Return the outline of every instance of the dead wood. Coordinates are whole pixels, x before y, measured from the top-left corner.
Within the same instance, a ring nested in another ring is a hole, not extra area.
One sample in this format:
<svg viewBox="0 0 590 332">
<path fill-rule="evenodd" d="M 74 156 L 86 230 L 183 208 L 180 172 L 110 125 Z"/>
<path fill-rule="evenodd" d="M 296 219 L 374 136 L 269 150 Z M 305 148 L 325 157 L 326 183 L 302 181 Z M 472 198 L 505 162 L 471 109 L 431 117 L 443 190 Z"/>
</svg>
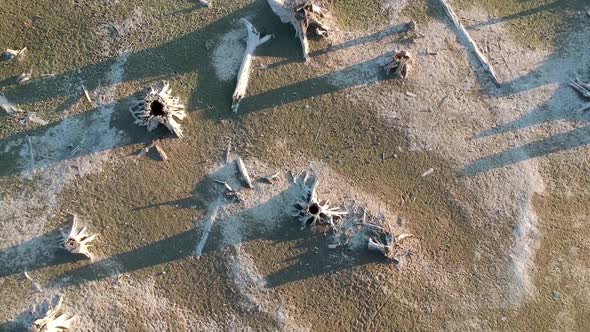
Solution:
<svg viewBox="0 0 590 332">
<path fill-rule="evenodd" d="M 447 2 L 446 0 L 440 0 L 441 3 L 447 15 L 455 27 L 467 42 L 467 47 L 475 54 L 482 66 L 485 71 L 489 73 L 493 80 L 496 85 L 501 85 L 491 65 L 483 54 L 480 50 L 475 42 L 471 37 L 460 21 L 458 17 Z"/>
<path fill-rule="evenodd" d="M 240 101 L 242 100 L 245 95 L 248 84 L 252 58 L 256 47 L 266 42 L 272 38 L 272 35 L 261 36 L 251 23 L 242 18 L 241 20 L 245 25 L 248 34 L 246 48 L 244 55 L 238 74 L 236 87 L 232 96 L 232 104 L 231 108 L 234 113 L 237 113 Z"/>
</svg>

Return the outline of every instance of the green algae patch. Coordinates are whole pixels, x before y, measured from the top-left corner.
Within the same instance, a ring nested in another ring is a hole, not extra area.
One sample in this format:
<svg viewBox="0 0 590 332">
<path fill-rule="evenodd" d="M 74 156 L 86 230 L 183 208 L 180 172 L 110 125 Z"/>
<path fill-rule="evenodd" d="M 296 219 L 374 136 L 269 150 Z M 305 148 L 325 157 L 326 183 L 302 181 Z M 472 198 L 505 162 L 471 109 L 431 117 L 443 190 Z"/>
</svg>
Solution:
<svg viewBox="0 0 590 332">
<path fill-rule="evenodd" d="M 378 26 L 387 22 L 387 16 L 382 12 L 380 4 L 382 0 L 335 0 L 331 5 L 332 14 L 337 20 L 341 28 L 359 30 L 363 30 L 373 26 Z"/>
</svg>

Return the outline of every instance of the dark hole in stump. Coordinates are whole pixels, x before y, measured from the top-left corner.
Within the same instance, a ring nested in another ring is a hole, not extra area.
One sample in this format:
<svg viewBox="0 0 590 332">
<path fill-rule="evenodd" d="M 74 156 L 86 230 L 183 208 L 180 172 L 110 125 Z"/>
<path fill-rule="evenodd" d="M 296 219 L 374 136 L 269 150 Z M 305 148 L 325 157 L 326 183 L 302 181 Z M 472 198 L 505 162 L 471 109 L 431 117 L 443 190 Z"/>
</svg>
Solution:
<svg viewBox="0 0 590 332">
<path fill-rule="evenodd" d="M 309 206 L 309 212 L 313 215 L 315 215 L 319 213 L 320 209 L 319 205 L 316 203 L 314 203 Z"/>
<path fill-rule="evenodd" d="M 151 103 L 150 107 L 152 115 L 157 116 L 163 116 L 167 113 L 164 112 L 164 105 L 159 101 L 156 100 Z"/>
</svg>

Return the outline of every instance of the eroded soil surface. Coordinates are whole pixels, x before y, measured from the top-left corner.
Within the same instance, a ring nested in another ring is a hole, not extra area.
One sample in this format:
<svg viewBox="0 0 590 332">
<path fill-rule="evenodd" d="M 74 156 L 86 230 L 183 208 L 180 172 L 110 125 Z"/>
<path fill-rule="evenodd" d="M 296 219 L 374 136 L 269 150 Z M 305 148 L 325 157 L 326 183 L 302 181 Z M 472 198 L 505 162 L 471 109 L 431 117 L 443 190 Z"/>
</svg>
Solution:
<svg viewBox="0 0 590 332">
<path fill-rule="evenodd" d="M 586 331 L 590 329 L 590 176 L 590 112 L 579 111 L 584 99 L 567 84 L 577 75 L 590 82 L 590 17 L 586 1 L 449 1 L 496 71 L 501 84 L 495 85 L 460 38 L 437 1 L 370 0 L 323 1 L 330 14 L 325 20 L 334 28 L 327 40 L 311 39 L 311 61 L 303 64 L 300 46 L 290 26 L 280 22 L 264 0 L 217 2 L 207 8 L 192 0 L 97 1 L 38 1 L 15 1 L 0 7 L 0 49 L 28 47 L 26 59 L 0 62 L 0 99 L 21 108 L 15 115 L 0 114 L 0 331 L 25 331 L 46 302 L 63 293 L 65 311 L 76 315 L 75 328 L 82 331 L 227 330 L 403 330 Z M 408 253 L 399 265 L 389 262 L 360 242 L 331 249 L 334 240 L 326 226 L 302 230 L 291 210 L 302 191 L 292 178 L 311 167 L 319 176 L 318 196 L 351 211 L 362 207 L 395 223 L 396 231 L 413 234 Z M 149 85 L 166 79 L 187 108 L 189 118 L 182 121 L 184 139 L 175 138 L 162 127 L 150 133 L 134 124 L 128 109 Z M 256 50 L 248 91 L 237 115 L 230 112 L 231 97 L 244 49 L 246 32 L 239 18 L 247 18 L 260 30 L 276 36 Z M 94 260 L 77 259 L 59 247 L 60 230 L 68 227 L 68 212 L 99 235 L 92 248 Z M 397 48 L 413 52 L 417 65 L 404 82 L 386 77 L 382 67 Z M 254 182 L 254 189 L 244 187 L 234 163 L 224 164 L 223 155 L 229 141 L 232 145 L 232 157 L 242 157 Z M 157 137 L 170 160 L 164 161 L 153 151 L 139 157 L 140 150 Z M 240 201 L 224 199 L 223 187 L 214 180 L 222 180 L 238 191 Z M 32 68 L 32 79 L 24 85 L 16 84 L 16 77 Z M 402 32 L 410 19 L 418 23 L 415 33 Z M 272 185 L 257 179 L 280 171 Z M 42 288 L 36 292 L 25 272 Z"/>
</svg>

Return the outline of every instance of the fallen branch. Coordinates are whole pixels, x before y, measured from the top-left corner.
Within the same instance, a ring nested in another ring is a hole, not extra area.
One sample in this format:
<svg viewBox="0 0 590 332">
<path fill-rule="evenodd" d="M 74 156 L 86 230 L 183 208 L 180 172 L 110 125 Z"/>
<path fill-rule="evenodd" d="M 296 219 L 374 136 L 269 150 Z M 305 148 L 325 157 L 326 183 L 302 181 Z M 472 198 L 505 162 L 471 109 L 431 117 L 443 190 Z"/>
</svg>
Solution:
<svg viewBox="0 0 590 332">
<path fill-rule="evenodd" d="M 270 184 L 273 184 L 274 179 L 275 179 L 280 175 L 280 171 L 277 171 L 276 173 L 263 177 L 260 180 L 264 181 Z"/>
<path fill-rule="evenodd" d="M 218 209 L 219 211 L 219 206 L 216 206 L 207 217 L 206 222 L 204 226 L 203 233 L 199 242 L 195 248 L 194 252 L 195 256 L 200 257 L 205 244 L 212 227 L 213 222 L 214 222 L 217 217 Z"/>
<path fill-rule="evenodd" d="M 252 182 L 245 165 L 241 157 L 236 158 L 237 167 L 242 179 L 243 179 L 246 184 L 248 188 L 253 188 L 253 186 Z"/>
<path fill-rule="evenodd" d="M 42 290 L 38 283 L 33 280 L 29 275 L 27 271 L 24 271 L 24 277 L 31 282 L 33 287 L 36 292 L 40 292 Z"/>
<path fill-rule="evenodd" d="M 16 81 L 18 85 L 23 85 L 25 84 L 31 79 L 32 75 L 32 69 L 29 70 L 29 71 L 19 75 Z"/>
<path fill-rule="evenodd" d="M 224 186 L 225 191 L 224 194 L 227 199 L 235 199 L 239 201 L 240 199 L 238 195 L 237 191 L 234 190 L 227 182 L 219 180 L 215 180 L 215 182 L 224 185 Z"/>
<path fill-rule="evenodd" d="M 163 161 L 167 161 L 168 160 L 168 156 L 167 155 L 161 146 L 160 147 L 159 141 L 156 141 L 154 145 L 155 148 L 158 154 Z"/>
<path fill-rule="evenodd" d="M 0 110 L 2 110 L 11 116 L 15 116 L 17 112 L 18 114 L 22 110 L 12 104 L 2 95 L 0 95 Z"/>
<path fill-rule="evenodd" d="M 35 171 L 35 160 L 34 155 L 32 142 L 30 136 L 27 136 L 29 147 L 30 156 L 31 162 L 31 176 L 33 176 Z"/>
<path fill-rule="evenodd" d="M 93 103 L 88 91 L 84 85 L 85 84 L 81 84 L 82 89 L 85 96 L 87 100 L 90 104 L 91 105 L 93 105 Z"/>
<path fill-rule="evenodd" d="M 228 143 L 228 144 L 224 153 L 224 160 L 226 164 L 229 164 L 230 160 L 231 148 L 231 139 Z"/>
<path fill-rule="evenodd" d="M 440 0 L 447 15 L 450 19 L 454 25 L 457 30 L 461 33 L 467 42 L 469 48 L 470 47 L 480 62 L 485 71 L 489 73 L 493 80 L 496 85 L 501 85 L 493 69 L 486 58 L 481 52 L 475 42 L 470 36 L 460 21 L 458 17 L 449 5 L 446 0 Z"/>
<path fill-rule="evenodd" d="M 250 22 L 242 18 L 241 20 L 244 24 L 248 33 L 245 53 L 238 73 L 237 84 L 232 97 L 232 104 L 231 108 L 234 113 L 237 113 L 240 102 L 245 95 L 248 84 L 252 58 L 256 47 L 266 42 L 272 38 L 272 35 L 266 35 L 262 37 Z"/>
</svg>

